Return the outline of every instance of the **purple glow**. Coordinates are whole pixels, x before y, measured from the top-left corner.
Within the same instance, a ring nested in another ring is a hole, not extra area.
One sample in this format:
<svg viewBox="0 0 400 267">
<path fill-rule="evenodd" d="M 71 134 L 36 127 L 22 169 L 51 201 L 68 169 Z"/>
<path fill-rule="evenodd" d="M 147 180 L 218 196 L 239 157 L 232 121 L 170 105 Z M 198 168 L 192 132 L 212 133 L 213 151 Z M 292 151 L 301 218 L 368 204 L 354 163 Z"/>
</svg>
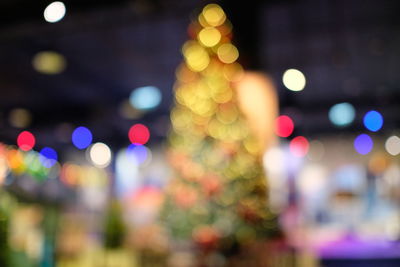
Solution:
<svg viewBox="0 0 400 267">
<path fill-rule="evenodd" d="M 138 144 L 132 144 L 128 146 L 127 150 L 127 154 L 130 156 L 134 156 L 138 163 L 140 164 L 145 162 L 148 156 L 148 152 L 146 147 L 144 145 Z"/>
<path fill-rule="evenodd" d="M 44 147 L 40 152 L 39 159 L 44 167 L 49 168 L 53 166 L 57 161 L 58 157 L 57 152 L 53 149 L 49 147 Z"/>
<path fill-rule="evenodd" d="M 358 136 L 357 136 L 355 140 L 354 141 L 354 147 L 356 151 L 360 154 L 365 155 L 369 153 L 372 150 L 373 146 L 373 141 L 370 136 L 369 136 L 366 134 L 362 134 Z"/>
<path fill-rule="evenodd" d="M 400 255 L 400 242 L 390 242 L 382 240 L 362 240 L 355 237 L 346 237 L 346 236 L 337 240 L 329 242 L 322 244 L 317 247 L 317 253 L 323 258 L 348 258 L 353 259 L 386 258 L 398 258 Z"/>
</svg>

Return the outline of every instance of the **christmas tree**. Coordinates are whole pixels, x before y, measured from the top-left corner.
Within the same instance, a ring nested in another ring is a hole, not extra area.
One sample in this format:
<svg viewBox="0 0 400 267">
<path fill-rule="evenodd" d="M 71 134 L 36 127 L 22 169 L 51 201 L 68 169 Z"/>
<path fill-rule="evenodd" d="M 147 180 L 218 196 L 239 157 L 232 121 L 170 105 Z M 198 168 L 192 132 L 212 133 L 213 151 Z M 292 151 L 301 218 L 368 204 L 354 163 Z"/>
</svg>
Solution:
<svg viewBox="0 0 400 267">
<path fill-rule="evenodd" d="M 230 249 L 260 239 L 264 240 L 278 233 L 276 217 L 267 208 L 267 184 L 262 165 L 262 145 L 250 129 L 244 115 L 239 107 L 234 84 L 240 80 L 244 72 L 240 64 L 236 62 L 239 56 L 238 50 L 231 42 L 231 25 L 221 7 L 215 4 L 208 4 L 202 11 L 195 22 L 190 25 L 189 32 L 191 39 L 184 44 L 182 50 L 184 61 L 178 68 L 176 74 L 177 80 L 175 86 L 175 102 L 171 114 L 172 128 L 168 138 L 169 148 L 168 157 L 175 171 L 167 190 L 167 198 L 164 210 L 164 216 L 167 227 L 175 240 L 191 240 L 202 249 Z"/>
</svg>

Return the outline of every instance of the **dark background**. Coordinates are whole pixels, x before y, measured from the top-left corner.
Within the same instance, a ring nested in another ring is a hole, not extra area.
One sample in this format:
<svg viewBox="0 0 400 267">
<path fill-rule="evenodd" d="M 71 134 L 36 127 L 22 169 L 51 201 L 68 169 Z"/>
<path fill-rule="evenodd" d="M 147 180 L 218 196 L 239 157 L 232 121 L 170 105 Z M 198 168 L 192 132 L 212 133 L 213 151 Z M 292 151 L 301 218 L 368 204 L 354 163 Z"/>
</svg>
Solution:
<svg viewBox="0 0 400 267">
<path fill-rule="evenodd" d="M 180 50 L 183 43 L 188 39 L 187 28 L 191 20 L 208 1 L 184 0 L 112 0 L 64 1 L 68 12 L 61 22 L 50 24 L 43 19 L 43 10 L 52 1 L 0 0 L 0 140 L 13 145 L 20 130 L 11 126 L 8 121 L 9 112 L 14 108 L 26 108 L 32 112 L 33 121 L 29 128 L 37 136 L 37 147 L 50 146 L 60 149 L 68 145 L 59 135 L 60 129 L 69 129 L 79 125 L 85 125 L 93 131 L 95 141 L 105 142 L 115 149 L 128 144 L 127 131 L 132 124 L 140 122 L 150 126 L 153 144 L 162 141 L 168 130 L 169 125 L 168 116 L 173 97 L 172 93 L 175 69 L 182 60 Z M 280 98 L 281 112 L 292 116 L 296 124 L 296 133 L 311 137 L 336 134 L 359 133 L 362 129 L 362 117 L 368 109 L 375 109 L 381 112 L 386 120 L 380 135 L 389 135 L 400 124 L 400 30 L 400 1 L 368 0 L 341 0 L 337 1 L 321 0 L 220 1 L 234 27 L 234 41 L 239 47 L 241 61 L 246 68 L 260 70 L 270 73 L 275 80 Z M 124 119 L 117 110 L 135 87 L 153 85 L 161 89 L 163 97 L 161 105 L 156 109 L 135 120 Z M 67 68 L 62 74 L 46 75 L 36 72 L 32 67 L 32 57 L 42 50 L 52 50 L 63 54 L 67 61 Z M 356 122 L 348 128 L 338 129 L 331 125 L 328 118 L 328 110 L 334 104 L 343 101 L 351 102 L 357 109 Z M 292 92 L 285 89 L 281 81 L 282 73 L 288 68 L 297 68 L 305 74 L 307 81 L 306 88 L 300 92 Z"/>
</svg>

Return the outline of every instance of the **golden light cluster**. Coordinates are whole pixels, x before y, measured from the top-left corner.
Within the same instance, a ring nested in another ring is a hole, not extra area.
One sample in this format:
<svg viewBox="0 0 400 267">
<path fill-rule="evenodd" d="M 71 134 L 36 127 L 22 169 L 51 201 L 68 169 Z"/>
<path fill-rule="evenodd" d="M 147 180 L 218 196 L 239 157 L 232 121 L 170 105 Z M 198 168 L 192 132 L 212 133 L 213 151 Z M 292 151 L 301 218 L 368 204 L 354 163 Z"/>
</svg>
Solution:
<svg viewBox="0 0 400 267">
<path fill-rule="evenodd" d="M 250 130 L 247 119 L 239 105 L 235 84 L 245 76 L 242 66 L 236 62 L 239 56 L 238 50 L 231 42 L 231 26 L 222 8 L 215 4 L 210 4 L 203 9 L 196 22 L 192 24 L 189 30 L 192 38 L 183 45 L 182 52 L 185 61 L 176 70 L 175 102 L 170 115 L 172 127 L 169 137 L 169 161 L 176 171 L 177 177 L 170 183 L 168 191 L 171 196 L 169 204 L 179 208 L 169 213 L 167 219 L 178 236 L 191 236 L 195 242 L 208 246 L 224 234 L 218 223 L 210 224 L 210 216 L 217 218 L 227 218 L 234 225 L 241 225 L 236 238 L 240 241 L 254 235 L 249 233 L 253 227 L 242 222 L 253 222 L 267 218 L 268 214 L 265 210 L 266 187 L 261 158 L 262 146 Z M 234 234 L 229 230 L 227 234 Z"/>
<path fill-rule="evenodd" d="M 185 43 L 182 50 L 186 63 L 190 70 L 196 72 L 200 72 L 204 70 L 217 59 L 223 63 L 229 64 L 234 62 L 238 59 L 239 55 L 238 49 L 230 42 L 230 38 L 231 26 L 227 22 L 225 14 L 221 7 L 215 4 L 210 4 L 205 7 L 199 16 L 198 21 L 193 27 L 193 29 L 196 33 L 197 41 L 192 40 Z"/>
<path fill-rule="evenodd" d="M 236 62 L 239 56 L 238 50 L 231 42 L 231 27 L 222 8 L 214 3 L 204 7 L 195 24 L 191 25 L 191 30 L 196 33 L 195 39 L 187 41 L 183 46 L 182 51 L 184 62 L 176 71 L 177 82 L 175 86 L 175 94 L 176 104 L 171 113 L 171 120 L 174 132 L 179 136 L 172 134 L 169 141 L 178 146 L 196 148 L 193 144 L 198 143 L 208 136 L 217 140 L 228 142 L 244 141 L 242 146 L 248 153 L 255 154 L 260 153 L 256 140 L 251 136 L 243 116 L 238 107 L 236 97 L 232 83 L 240 80 L 245 75 L 242 66 Z"/>
</svg>

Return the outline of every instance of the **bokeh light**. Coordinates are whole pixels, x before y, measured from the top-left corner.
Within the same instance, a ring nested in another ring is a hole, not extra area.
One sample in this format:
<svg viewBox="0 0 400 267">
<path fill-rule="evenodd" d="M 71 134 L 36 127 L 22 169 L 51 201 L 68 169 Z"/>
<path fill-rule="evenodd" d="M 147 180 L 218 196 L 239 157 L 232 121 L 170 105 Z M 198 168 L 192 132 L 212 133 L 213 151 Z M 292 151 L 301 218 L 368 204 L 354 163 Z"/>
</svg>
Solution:
<svg viewBox="0 0 400 267">
<path fill-rule="evenodd" d="M 57 152 L 53 149 L 49 147 L 45 147 L 40 151 L 40 155 L 39 158 L 43 166 L 47 168 L 50 168 L 57 162 L 58 158 Z"/>
<path fill-rule="evenodd" d="M 344 102 L 346 103 L 340 103 L 335 105 L 330 108 L 329 113 L 329 118 L 332 123 L 336 126 L 340 127 L 344 127 L 349 125 L 354 121 L 355 115 L 355 110 L 353 106 L 349 103 Z"/>
<path fill-rule="evenodd" d="M 134 124 L 130 129 L 128 135 L 129 139 L 132 144 L 142 144 L 142 145 L 147 143 L 150 137 L 150 133 L 148 128 L 145 125 L 141 124 Z"/>
<path fill-rule="evenodd" d="M 238 49 L 233 45 L 230 43 L 225 43 L 227 44 L 223 44 L 218 48 L 217 53 L 218 57 L 222 62 L 227 64 L 235 62 L 238 59 L 239 55 Z"/>
<path fill-rule="evenodd" d="M 290 151 L 294 156 L 299 157 L 304 157 L 307 153 L 309 149 L 309 144 L 308 140 L 304 137 L 302 136 L 298 136 L 291 140 L 290 145 Z"/>
<path fill-rule="evenodd" d="M 79 149 L 83 149 L 88 147 L 92 142 L 92 138 L 93 139 L 91 131 L 88 128 L 81 126 L 75 129 L 72 134 L 72 141 L 75 146 Z"/>
<path fill-rule="evenodd" d="M 17 108 L 12 110 L 11 109 L 9 116 L 9 121 L 12 126 L 18 128 L 25 128 L 29 126 L 31 122 L 32 118 L 31 113 L 26 109 L 21 108 Z"/>
<path fill-rule="evenodd" d="M 218 30 L 218 29 L 211 27 L 206 27 L 199 32 L 198 37 L 198 38 L 201 43 L 202 44 L 207 47 L 212 47 L 216 45 L 220 42 L 221 38 L 221 34 Z"/>
<path fill-rule="evenodd" d="M 391 155 L 395 156 L 400 154 L 400 138 L 397 136 L 393 135 L 388 138 L 385 143 L 385 148 L 387 152 Z"/>
<path fill-rule="evenodd" d="M 365 127 L 369 130 L 373 132 L 375 132 L 381 129 L 383 125 L 383 119 L 382 115 L 378 112 L 374 110 L 373 110 L 366 113 L 363 120 L 364 124 Z"/>
<path fill-rule="evenodd" d="M 281 137 L 286 137 L 290 136 L 293 132 L 294 128 L 294 124 L 292 119 L 289 116 L 285 115 L 280 115 L 276 120 L 276 134 Z"/>
<path fill-rule="evenodd" d="M 209 4 L 203 8 L 203 10 L 201 14 L 207 23 L 208 24 L 215 27 L 221 25 L 226 20 L 226 16 L 224 12 L 220 6 L 216 4 Z"/>
<path fill-rule="evenodd" d="M 94 144 L 90 147 L 89 153 L 90 159 L 94 165 L 98 167 L 103 168 L 107 167 L 110 164 L 112 155 L 110 149 L 106 144 L 99 142 Z"/>
<path fill-rule="evenodd" d="M 126 154 L 127 152 L 128 158 L 134 157 L 136 162 L 140 164 L 143 164 L 148 162 L 151 157 L 151 153 L 149 149 L 146 146 L 138 144 L 131 144 L 127 149 Z"/>
<path fill-rule="evenodd" d="M 370 158 L 368 164 L 368 168 L 373 174 L 378 175 L 383 174 L 385 170 L 389 167 L 390 163 L 390 161 L 387 155 L 381 151 L 378 152 L 373 154 Z"/>
<path fill-rule="evenodd" d="M 66 8 L 63 2 L 57 1 L 55 2 L 53 2 L 46 7 L 44 11 L 44 18 L 47 22 L 54 23 L 59 21 L 65 16 L 66 12 Z"/>
<path fill-rule="evenodd" d="M 289 69 L 284 72 L 283 77 L 283 83 L 287 89 L 291 90 L 292 91 L 299 91 L 303 90 L 306 84 L 306 79 L 303 73 L 300 71 L 296 69 Z"/>
<path fill-rule="evenodd" d="M 204 47 L 195 42 L 191 41 L 189 41 L 184 44 L 182 51 L 185 61 L 189 69 L 195 72 L 199 72 L 203 70 L 208 66 L 210 62 L 210 58 L 207 52 Z"/>
<path fill-rule="evenodd" d="M 6 158 L 2 156 L 0 156 L 0 184 L 1 186 L 4 182 L 9 172 L 9 169 Z"/>
<path fill-rule="evenodd" d="M 148 110 L 152 109 L 156 107 L 160 104 L 162 97 L 160 90 L 157 87 L 153 86 L 143 86 L 145 87 L 140 87 L 133 90 L 131 94 L 129 99 L 130 103 L 135 109 L 140 110 Z"/>
<path fill-rule="evenodd" d="M 306 165 L 301 171 L 297 180 L 296 180 L 299 190 L 303 196 L 301 197 L 308 198 L 306 197 L 316 199 L 325 192 L 326 188 L 329 184 L 328 179 L 329 175 L 327 169 L 323 166 L 315 163 L 311 163 L 313 164 Z"/>
<path fill-rule="evenodd" d="M 35 138 L 33 134 L 28 131 L 22 131 L 18 136 L 17 140 L 17 144 L 20 149 L 24 151 L 28 151 L 32 149 L 34 147 L 35 143 Z"/>
<path fill-rule="evenodd" d="M 365 134 L 361 134 L 355 138 L 354 143 L 354 147 L 356 151 L 360 154 L 365 155 L 372 151 L 373 145 L 373 141 L 369 135 Z"/>
<path fill-rule="evenodd" d="M 72 133 L 72 142 L 78 149 L 82 149 L 87 148 L 91 144 L 93 139 L 92 132 L 87 128 L 83 126 L 79 126 L 79 127 L 75 129 Z"/>
<path fill-rule="evenodd" d="M 53 51 L 45 51 L 37 53 L 33 58 L 32 63 L 32 64 L 35 70 L 39 72 L 44 74 L 51 75 L 58 74 L 64 71 L 66 67 L 66 61 L 64 57 L 60 54 Z"/>
<path fill-rule="evenodd" d="M 136 159 L 134 156 L 127 153 L 127 149 L 121 149 L 117 154 L 115 160 L 115 188 L 118 194 L 122 196 L 127 195 L 136 190 L 140 183 L 140 179 L 137 179 L 138 171 L 138 164 Z"/>
</svg>

